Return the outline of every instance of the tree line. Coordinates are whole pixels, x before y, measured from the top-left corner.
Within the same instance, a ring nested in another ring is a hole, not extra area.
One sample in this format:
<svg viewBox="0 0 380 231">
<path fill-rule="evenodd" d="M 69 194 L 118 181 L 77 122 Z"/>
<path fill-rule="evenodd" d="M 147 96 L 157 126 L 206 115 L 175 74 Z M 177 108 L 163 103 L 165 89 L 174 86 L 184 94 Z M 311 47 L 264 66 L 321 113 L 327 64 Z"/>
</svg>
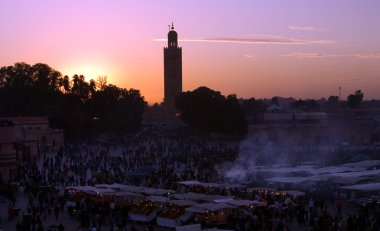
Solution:
<svg viewBox="0 0 380 231">
<path fill-rule="evenodd" d="M 68 137 L 78 137 L 109 132 L 123 134 L 136 131 L 141 127 L 143 114 L 147 104 L 139 90 L 122 88 L 107 83 L 107 78 L 103 76 L 86 81 L 84 75 L 64 76 L 58 71 L 45 64 L 39 63 L 32 65 L 24 63 L 17 63 L 12 66 L 5 66 L 0 68 L 0 117 L 17 116 L 48 116 L 51 128 L 63 128 Z M 200 87 L 194 90 L 181 93 L 176 99 L 176 106 L 182 120 L 197 131 L 205 134 L 216 133 L 231 133 L 243 136 L 247 130 L 247 117 L 250 124 L 258 120 L 257 116 L 267 111 L 273 105 L 279 105 L 279 96 L 268 100 L 264 99 L 239 99 L 234 95 L 223 96 L 220 92 L 204 87 Z M 309 112 L 316 111 L 333 111 L 340 107 L 357 108 L 361 106 L 364 93 L 358 90 L 353 94 L 348 95 L 347 101 L 341 101 L 338 96 L 331 96 L 326 100 L 302 99 L 296 100 L 292 99 L 290 110 L 297 110 Z"/>
<path fill-rule="evenodd" d="M 339 96 L 331 96 L 327 99 L 314 100 L 316 99 L 295 99 L 291 98 L 285 99 L 289 104 L 286 108 L 281 107 L 280 97 L 274 97 L 271 99 L 257 99 L 253 98 L 245 99 L 239 99 L 234 95 L 223 96 L 220 92 L 204 87 L 200 87 L 194 90 L 181 93 L 176 99 L 176 106 L 182 119 L 192 127 L 204 133 L 231 133 L 243 135 L 247 132 L 247 123 L 253 124 L 260 123 L 263 112 L 292 112 L 296 111 L 303 112 L 334 112 L 343 109 L 356 109 L 360 107 L 362 103 L 364 94 L 361 90 L 358 90 L 348 96 L 346 101 L 339 100 Z"/>
<path fill-rule="evenodd" d="M 64 76 L 58 71 L 45 64 L 39 63 L 32 65 L 24 63 L 17 63 L 12 66 L 5 66 L 0 68 L 0 117 L 23 116 L 49 116 L 50 127 L 63 129 L 71 137 L 79 137 L 102 132 L 121 133 L 135 131 L 140 128 L 143 114 L 146 103 L 144 97 L 140 94 L 139 90 L 120 88 L 111 84 L 107 84 L 107 77 L 100 77 L 96 80 L 86 81 L 84 75 L 75 75 L 71 78 L 66 75 Z"/>
<path fill-rule="evenodd" d="M 245 118 L 244 112 L 236 96 L 232 94 L 227 96 L 222 95 L 219 91 L 215 91 L 206 87 L 200 87 L 192 91 L 182 92 L 176 99 L 175 104 L 180 114 L 182 120 L 198 131 L 206 134 L 215 133 L 233 134 L 241 136 L 245 135 L 247 131 L 247 124 Z"/>
</svg>

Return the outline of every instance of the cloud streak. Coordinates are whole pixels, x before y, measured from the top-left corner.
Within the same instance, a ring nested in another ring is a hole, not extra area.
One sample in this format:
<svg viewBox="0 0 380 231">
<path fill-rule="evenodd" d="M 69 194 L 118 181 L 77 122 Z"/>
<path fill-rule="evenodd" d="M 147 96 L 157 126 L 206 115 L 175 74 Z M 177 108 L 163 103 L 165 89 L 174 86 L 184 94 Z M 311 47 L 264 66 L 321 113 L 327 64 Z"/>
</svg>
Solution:
<svg viewBox="0 0 380 231">
<path fill-rule="evenodd" d="M 247 44 L 259 44 L 292 45 L 319 45 L 334 44 L 335 42 L 331 40 L 311 40 L 305 39 L 283 38 L 231 38 L 196 38 L 192 39 L 181 39 L 178 41 L 185 42 L 199 42 L 220 43 L 224 43 Z M 153 39 L 153 41 L 167 41 L 167 39 Z"/>
<path fill-rule="evenodd" d="M 293 53 L 282 55 L 284 57 L 304 58 L 334 58 L 349 57 L 353 57 L 363 59 L 380 59 L 380 52 L 378 55 L 377 53 L 373 54 L 324 54 L 316 52 L 297 52 Z"/>
<path fill-rule="evenodd" d="M 312 81 L 315 83 L 323 83 L 340 82 L 354 82 L 363 81 L 367 81 L 367 79 L 363 78 L 338 78 L 334 79 L 328 79 L 316 81 Z"/>
<path fill-rule="evenodd" d="M 350 55 L 334 54 L 324 54 L 316 52 L 294 52 L 296 53 L 292 53 L 283 55 L 281 56 L 287 57 L 304 58 L 332 58 L 347 57 L 351 57 L 354 55 Z"/>
<path fill-rule="evenodd" d="M 380 53 L 375 53 L 377 54 L 361 54 L 355 55 L 359 58 L 364 59 L 380 59 Z"/>
<path fill-rule="evenodd" d="M 247 58 L 256 58 L 256 56 L 248 54 L 245 54 L 244 57 Z"/>
<path fill-rule="evenodd" d="M 303 31 L 321 31 L 321 29 L 319 29 L 309 26 L 302 26 L 290 25 L 289 28 L 290 30 Z"/>
</svg>

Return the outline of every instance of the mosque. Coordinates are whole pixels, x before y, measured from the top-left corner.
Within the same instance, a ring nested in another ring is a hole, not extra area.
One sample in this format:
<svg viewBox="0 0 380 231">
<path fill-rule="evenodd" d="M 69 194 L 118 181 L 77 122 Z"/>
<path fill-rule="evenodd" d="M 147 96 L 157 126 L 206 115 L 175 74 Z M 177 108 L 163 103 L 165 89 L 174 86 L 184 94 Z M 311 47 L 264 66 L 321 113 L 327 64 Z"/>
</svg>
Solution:
<svg viewBox="0 0 380 231">
<path fill-rule="evenodd" d="M 169 31 L 168 36 L 168 46 L 164 48 L 164 99 L 163 104 L 165 117 L 168 121 L 174 119 L 177 113 L 175 105 L 175 99 L 182 91 L 182 48 L 178 46 L 178 34 L 174 29 L 174 25 L 172 24 Z"/>
<path fill-rule="evenodd" d="M 180 123 L 178 112 L 175 106 L 175 99 L 182 91 L 182 48 L 178 46 L 178 35 L 174 28 L 173 22 L 172 25 L 169 25 L 169 30 L 167 40 L 167 47 L 164 47 L 164 97 L 163 101 L 161 105 L 155 108 L 151 107 L 147 109 L 143 116 L 143 124 L 169 123 Z"/>
</svg>

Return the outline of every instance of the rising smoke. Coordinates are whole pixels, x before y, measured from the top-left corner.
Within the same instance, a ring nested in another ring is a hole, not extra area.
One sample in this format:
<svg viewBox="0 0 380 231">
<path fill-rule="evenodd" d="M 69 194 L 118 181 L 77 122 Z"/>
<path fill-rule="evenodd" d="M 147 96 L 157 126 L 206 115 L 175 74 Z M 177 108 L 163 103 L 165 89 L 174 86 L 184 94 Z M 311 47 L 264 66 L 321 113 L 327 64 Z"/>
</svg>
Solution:
<svg viewBox="0 0 380 231">
<path fill-rule="evenodd" d="M 287 137 L 283 136 L 279 139 L 276 137 L 276 133 L 272 132 L 263 131 L 247 137 L 239 143 L 239 154 L 237 159 L 232 162 L 227 162 L 217 166 L 216 169 L 225 180 L 231 182 L 245 182 L 259 176 L 256 175 L 258 169 L 263 170 L 270 168 L 289 167 L 294 166 L 305 165 L 324 166 L 328 162 L 330 162 L 332 157 L 330 147 L 320 145 L 316 146 L 306 146 L 301 144 L 297 138 L 290 136 Z"/>
</svg>

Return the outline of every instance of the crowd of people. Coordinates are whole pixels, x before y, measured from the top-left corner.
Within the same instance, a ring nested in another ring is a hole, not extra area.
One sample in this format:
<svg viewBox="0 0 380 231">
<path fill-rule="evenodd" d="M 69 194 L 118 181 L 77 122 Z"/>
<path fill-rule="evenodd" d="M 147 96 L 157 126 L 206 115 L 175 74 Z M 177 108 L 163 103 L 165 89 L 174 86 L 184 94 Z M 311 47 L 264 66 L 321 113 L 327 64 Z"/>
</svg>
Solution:
<svg viewBox="0 0 380 231">
<path fill-rule="evenodd" d="M 109 139 L 100 138 L 93 142 L 79 143 L 68 145 L 56 154 L 42 153 L 38 160 L 20 165 L 12 184 L 7 185 L 4 193 L 10 202 L 8 211 L 9 219 L 13 219 L 15 213 L 16 191 L 21 189 L 28 195 L 27 210 L 23 212 L 24 219 L 16 223 L 16 230 L 47 230 L 43 225 L 47 215 L 53 213 L 58 225 L 56 229 L 60 231 L 64 230 L 64 224 L 60 223 L 60 214 L 64 211 L 67 198 L 64 193 L 64 188 L 70 186 L 121 183 L 131 185 L 170 189 L 176 189 L 176 181 L 195 180 L 205 182 L 216 182 L 222 180 L 214 168 L 216 164 L 236 160 L 238 153 L 238 142 L 226 140 L 222 141 L 192 135 L 185 129 L 177 129 L 149 127 L 136 134 L 128 137 L 119 142 L 113 142 Z M 228 222 L 234 230 L 289 230 L 289 225 L 297 221 L 300 227 L 308 227 L 312 230 L 377 230 L 377 221 L 373 211 L 363 210 L 347 215 L 340 212 L 336 209 L 332 214 L 327 205 L 321 206 L 311 199 L 309 203 L 298 203 L 293 205 L 272 197 L 267 197 L 268 207 L 251 210 L 249 215 L 229 217 Z M 115 212 L 107 205 L 98 204 L 90 200 L 83 200 L 69 211 L 71 216 L 79 221 L 79 226 L 90 230 L 100 230 L 105 226 L 120 230 L 124 230 L 128 221 L 128 210 Z M 236 192 L 235 197 L 243 197 L 241 193 Z"/>
</svg>

